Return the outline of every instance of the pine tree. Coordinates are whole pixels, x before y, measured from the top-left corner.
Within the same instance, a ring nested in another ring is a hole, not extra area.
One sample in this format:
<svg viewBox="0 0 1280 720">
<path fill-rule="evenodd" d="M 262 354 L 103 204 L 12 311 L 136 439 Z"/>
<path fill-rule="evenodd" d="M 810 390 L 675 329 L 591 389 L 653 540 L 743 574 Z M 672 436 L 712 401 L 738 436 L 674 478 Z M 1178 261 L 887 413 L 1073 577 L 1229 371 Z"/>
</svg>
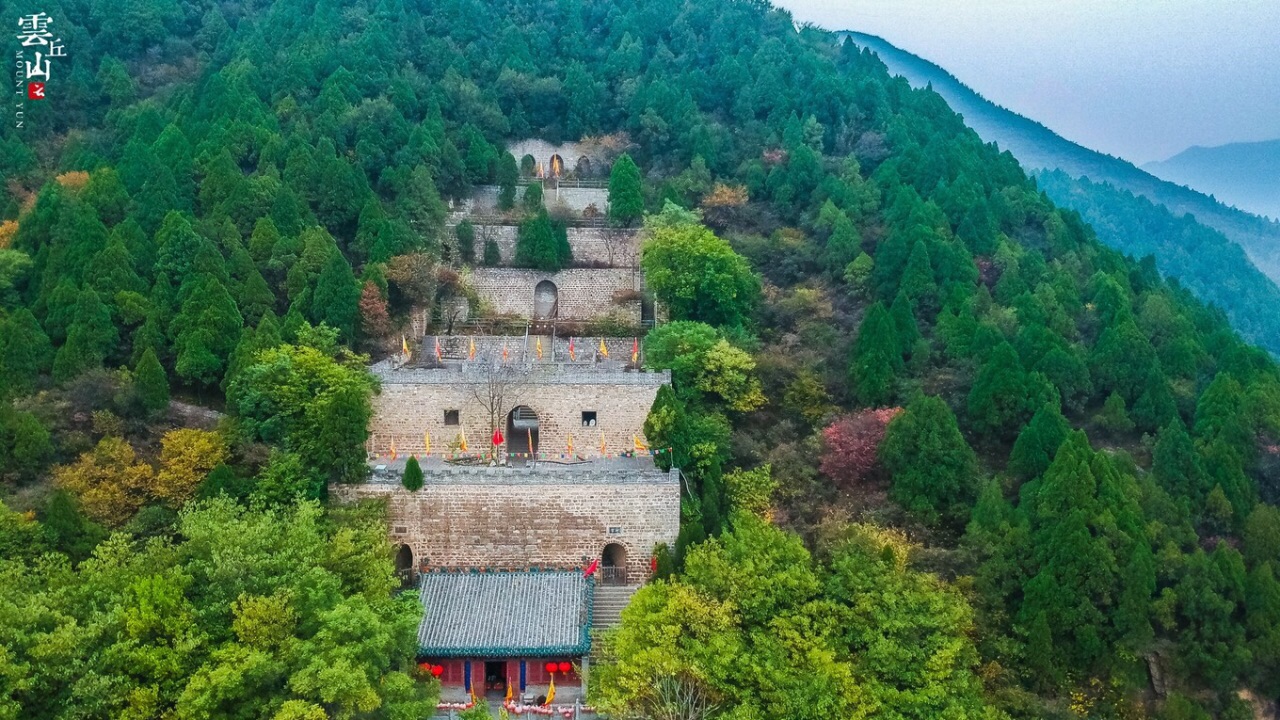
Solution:
<svg viewBox="0 0 1280 720">
<path fill-rule="evenodd" d="M 825 264 L 830 271 L 837 274 L 843 273 L 846 267 L 857 258 L 861 252 L 861 238 L 856 228 L 845 213 L 839 212 L 834 221 L 831 234 L 827 241 L 824 256 Z"/>
<path fill-rule="evenodd" d="M 1008 465 L 1009 471 L 1021 479 L 1031 479 L 1039 476 L 1049 467 L 1059 447 L 1070 431 L 1070 427 L 1060 410 L 1057 403 L 1050 402 L 1043 406 L 1019 435 L 1013 446 Z"/>
<path fill-rule="evenodd" d="M 134 377 L 135 387 L 143 407 L 148 413 L 155 414 L 167 408 L 170 401 L 168 378 L 153 349 L 147 347 L 134 370 Z"/>
<path fill-rule="evenodd" d="M 501 252 L 496 240 L 489 238 L 484 241 L 482 264 L 487 267 L 495 267 L 501 264 Z"/>
<path fill-rule="evenodd" d="M 1123 397 L 1117 392 L 1112 392 L 1105 401 L 1102 409 L 1095 418 L 1098 424 L 1110 433 L 1117 434 L 1123 434 L 1132 431 L 1135 427 L 1133 422 L 1128 415 Z"/>
<path fill-rule="evenodd" d="M 141 294 L 149 289 L 136 272 L 130 254 L 121 238 L 111 240 L 94 258 L 85 277 L 88 285 L 98 292 L 100 296 L 110 302 L 119 292 L 126 291 Z"/>
<path fill-rule="evenodd" d="M 1182 421 L 1176 419 L 1158 432 L 1152 455 L 1152 473 L 1157 483 L 1175 499 L 1188 499 L 1192 507 L 1201 507 L 1211 487 L 1200 456 Z"/>
<path fill-rule="evenodd" d="M 900 290 L 889 311 L 893 317 L 900 351 L 903 356 L 909 355 L 916 341 L 920 340 L 921 336 L 915 316 L 913 304 L 904 291 Z"/>
<path fill-rule="evenodd" d="M 542 210 L 533 218 L 522 223 L 517 236 L 514 263 L 518 266 L 527 267 L 550 272 L 562 269 L 568 265 L 571 260 L 571 254 L 563 229 L 555 226 L 546 211 Z"/>
<path fill-rule="evenodd" d="M 850 381 L 861 404 L 872 407 L 885 405 L 891 401 L 895 392 L 895 372 L 902 367 L 901 346 L 892 316 L 882 303 L 877 302 L 868 309 L 859 328 L 858 336 L 854 343 L 850 367 Z"/>
<path fill-rule="evenodd" d="M 1149 369 L 1142 393 L 1134 405 L 1132 416 L 1138 428 L 1143 431 L 1154 432 L 1164 427 L 1178 417 L 1177 406 L 1169 387 L 1166 377 L 1157 364 Z"/>
<path fill-rule="evenodd" d="M 1008 342 L 1001 340 L 982 365 L 968 395 L 968 412 L 977 428 L 993 438 L 1011 439 L 1046 402 L 1056 401 L 1054 389 L 1042 374 L 1025 372 L 1015 350 Z"/>
<path fill-rule="evenodd" d="M 357 284 L 350 265 L 342 255 L 335 251 L 326 263 L 316 283 L 311 305 L 313 321 L 317 324 L 324 323 L 338 330 L 342 339 L 349 342 L 353 339 L 359 314 L 360 289 Z"/>
<path fill-rule="evenodd" d="M 193 290 L 182 303 L 181 311 L 174 319 L 171 327 L 176 354 L 175 371 L 183 380 L 197 385 L 212 386 L 220 380 L 228 358 L 238 342 L 243 320 L 235 303 L 223 284 L 216 277 L 204 276 L 203 280 L 193 280 Z"/>
<path fill-rule="evenodd" d="M 963 522 L 964 516 L 976 495 L 977 458 L 960 433 L 955 416 L 941 399 L 933 396 L 918 396 L 889 425 L 879 451 L 880 458 L 891 475 L 891 496 L 905 508 L 931 523 L 944 519 Z"/>
<path fill-rule="evenodd" d="M 249 240 L 248 249 L 252 257 L 256 263 L 263 265 L 271 259 L 276 244 L 280 239 L 280 234 L 275 224 L 270 217 L 262 217 L 257 220 Z"/>
<path fill-rule="evenodd" d="M 56 355 L 53 366 L 54 380 L 65 382 L 90 369 L 101 367 L 104 361 L 116 348 L 120 336 L 112 322 L 109 309 L 101 301 L 96 292 L 86 287 L 80 294 L 75 311 L 76 320 L 67 331 L 67 341 Z"/>
<path fill-rule="evenodd" d="M 522 206 L 527 213 L 534 214 L 543 210 L 543 188 L 540 182 L 535 182 L 526 186 L 524 194 L 522 198 Z"/>
<path fill-rule="evenodd" d="M 917 241 L 914 246 L 908 259 L 898 287 L 922 314 L 925 318 L 932 318 L 938 308 L 938 289 L 934 279 L 934 273 L 926 245 L 923 241 Z"/>
<path fill-rule="evenodd" d="M 12 313 L 6 320 L 0 322 L 0 371 L 11 392 L 21 395 L 34 390 L 39 376 L 50 369 L 53 357 L 52 345 L 33 314 L 25 307 Z"/>
<path fill-rule="evenodd" d="M 455 226 L 455 233 L 461 258 L 466 263 L 474 263 L 476 254 L 475 249 L 475 227 L 469 219 L 464 219 Z"/>
<path fill-rule="evenodd" d="M 424 484 L 424 474 L 416 457 L 411 456 L 407 461 L 402 479 L 402 484 L 407 490 L 414 491 L 420 490 Z"/>
<path fill-rule="evenodd" d="M 519 174 L 515 159 L 510 153 L 502 152 L 498 156 L 496 174 L 500 190 L 498 197 L 498 209 L 503 210 L 511 210 L 515 204 L 515 195 Z"/>
<path fill-rule="evenodd" d="M 642 179 L 639 168 L 628 154 L 624 153 L 615 160 L 611 169 L 609 181 L 609 218 L 614 224 L 624 226 L 629 225 L 640 219 L 644 211 L 644 203 Z"/>
<path fill-rule="evenodd" d="M 1201 395 L 1196 408 L 1195 433 L 1204 443 L 1219 438 L 1247 457 L 1252 455 L 1253 432 L 1244 401 L 1244 392 L 1239 382 L 1227 372 L 1219 372 Z"/>
</svg>

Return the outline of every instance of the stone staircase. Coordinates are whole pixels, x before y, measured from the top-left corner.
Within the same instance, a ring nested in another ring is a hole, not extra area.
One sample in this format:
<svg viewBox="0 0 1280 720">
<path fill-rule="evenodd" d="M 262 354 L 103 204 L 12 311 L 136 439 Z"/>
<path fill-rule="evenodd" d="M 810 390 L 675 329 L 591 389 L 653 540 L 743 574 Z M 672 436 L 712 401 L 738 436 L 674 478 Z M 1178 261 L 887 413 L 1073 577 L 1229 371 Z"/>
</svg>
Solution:
<svg viewBox="0 0 1280 720">
<path fill-rule="evenodd" d="M 593 630 L 597 631 L 606 630 L 619 624 L 621 612 L 629 603 L 633 594 L 639 589 L 640 585 L 612 585 L 598 584 L 594 590 L 593 621 Z"/>
</svg>

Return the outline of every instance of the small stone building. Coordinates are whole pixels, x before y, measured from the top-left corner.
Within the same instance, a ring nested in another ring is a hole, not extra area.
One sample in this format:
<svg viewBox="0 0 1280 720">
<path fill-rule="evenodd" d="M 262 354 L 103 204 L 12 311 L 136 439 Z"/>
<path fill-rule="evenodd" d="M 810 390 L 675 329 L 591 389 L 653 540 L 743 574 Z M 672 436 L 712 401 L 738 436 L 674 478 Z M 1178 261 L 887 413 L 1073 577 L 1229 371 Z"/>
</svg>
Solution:
<svg viewBox="0 0 1280 720">
<path fill-rule="evenodd" d="M 459 571 L 437 571 L 422 573 L 419 595 L 424 610 L 418 633 L 418 662 L 441 668 L 442 701 L 462 701 L 474 695 L 499 702 L 510 694 L 513 702 L 533 703 L 546 698 L 554 677 L 556 704 L 571 703 L 583 697 L 589 668 L 594 580 L 581 569 L 497 571 L 475 568 Z"/>
</svg>

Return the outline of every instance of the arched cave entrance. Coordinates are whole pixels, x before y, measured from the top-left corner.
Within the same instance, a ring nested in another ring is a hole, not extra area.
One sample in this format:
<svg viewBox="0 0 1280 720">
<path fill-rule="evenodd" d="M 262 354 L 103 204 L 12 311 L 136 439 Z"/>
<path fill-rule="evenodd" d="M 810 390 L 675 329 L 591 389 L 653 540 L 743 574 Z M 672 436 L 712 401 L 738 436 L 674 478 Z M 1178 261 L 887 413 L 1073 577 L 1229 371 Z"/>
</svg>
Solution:
<svg viewBox="0 0 1280 720">
<path fill-rule="evenodd" d="M 582 156 L 577 159 L 574 171 L 576 176 L 580 179 L 591 178 L 592 167 L 590 159 L 586 156 Z"/>
<path fill-rule="evenodd" d="M 625 585 L 627 581 L 626 560 L 626 549 L 619 543 L 609 543 L 604 548 L 601 559 L 601 576 L 604 583 L 609 584 Z"/>
<path fill-rule="evenodd" d="M 523 456 L 530 456 L 538 451 L 539 443 L 539 421 L 536 412 L 527 406 L 521 406 L 514 408 L 508 415 L 506 433 L 507 452 L 518 460 Z"/>
<path fill-rule="evenodd" d="M 408 584 L 412 583 L 413 567 L 413 552 L 409 545 L 403 544 L 397 549 L 394 565 L 396 573 L 401 579 L 403 583 Z"/>
<path fill-rule="evenodd" d="M 562 176 L 564 169 L 564 162 L 562 158 L 559 154 L 553 154 L 550 159 L 549 177 L 558 178 Z"/>
<path fill-rule="evenodd" d="M 558 314 L 558 287 L 549 280 L 544 280 L 535 285 L 534 296 L 534 318 L 539 320 L 556 318 Z"/>
</svg>

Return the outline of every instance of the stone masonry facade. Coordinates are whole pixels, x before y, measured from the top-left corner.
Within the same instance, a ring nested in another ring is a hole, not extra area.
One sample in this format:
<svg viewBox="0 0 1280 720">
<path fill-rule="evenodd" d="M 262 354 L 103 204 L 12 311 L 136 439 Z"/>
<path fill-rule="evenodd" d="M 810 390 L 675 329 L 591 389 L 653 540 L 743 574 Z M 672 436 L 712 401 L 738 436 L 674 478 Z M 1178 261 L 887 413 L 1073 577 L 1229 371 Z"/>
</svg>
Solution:
<svg viewBox="0 0 1280 720">
<path fill-rule="evenodd" d="M 556 318 L 567 320 L 588 320 L 611 317 L 638 325 L 641 320 L 641 303 L 638 299 L 615 302 L 618 298 L 643 291 L 643 281 L 640 271 L 627 268 L 572 268 L 553 273 L 527 269 L 487 267 L 473 269 L 470 280 L 471 285 L 491 313 L 529 318 L 534 318 L 534 292 L 537 285 L 544 280 L 555 284 L 558 309 Z"/>
<path fill-rule="evenodd" d="M 506 433 L 506 418 L 519 405 L 532 409 L 538 420 L 537 452 L 553 455 L 567 454 L 571 440 L 576 457 L 597 458 L 634 450 L 636 440 L 647 443 L 643 426 L 660 387 L 670 383 L 670 372 L 630 372 L 580 369 L 557 364 L 528 369 L 510 369 L 519 379 L 505 386 L 496 422 Z M 376 371 L 383 388 L 374 398 L 368 450 L 374 457 L 389 457 L 393 443 L 399 456 L 424 452 L 429 437 L 433 453 L 443 453 L 465 436 L 472 452 L 488 447 L 493 430 L 488 405 L 497 404 L 489 388 L 492 366 Z M 457 425 L 449 411 L 457 411 Z"/>
<path fill-rule="evenodd" d="M 590 228 L 568 227 L 565 232 L 572 251 L 574 265 L 581 266 L 624 268 L 639 268 L 639 243 L 638 231 L 631 229 Z M 514 225 L 493 225 L 484 224 L 475 226 L 476 256 L 482 255 L 485 241 L 492 239 L 499 249 L 502 265 L 509 265 L 514 259 L 518 227 Z"/>
<path fill-rule="evenodd" d="M 581 567 L 602 556 L 606 544 L 620 544 L 625 550 L 628 583 L 639 583 L 648 577 L 651 554 L 659 543 L 674 545 L 679 529 L 680 486 L 677 472 L 665 473 L 650 466 L 647 471 L 630 468 L 602 469 L 587 473 L 551 469 L 453 468 L 427 468 L 425 487 L 413 493 L 404 489 L 395 474 L 358 485 L 333 485 L 330 493 L 338 500 L 386 499 L 392 542 L 410 547 L 414 566 L 471 568 Z"/>
</svg>

